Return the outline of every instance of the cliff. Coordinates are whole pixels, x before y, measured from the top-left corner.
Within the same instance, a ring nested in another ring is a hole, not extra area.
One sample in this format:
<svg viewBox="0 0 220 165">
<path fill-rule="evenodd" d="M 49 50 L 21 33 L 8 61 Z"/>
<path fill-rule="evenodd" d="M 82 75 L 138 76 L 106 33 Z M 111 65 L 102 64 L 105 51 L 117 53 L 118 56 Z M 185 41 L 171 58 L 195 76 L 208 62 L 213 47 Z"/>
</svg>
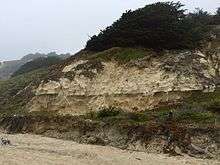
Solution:
<svg viewBox="0 0 220 165">
<path fill-rule="evenodd" d="M 218 49 L 212 52 L 210 51 L 203 52 L 199 51 L 167 51 L 159 54 L 153 51 L 142 49 L 118 48 L 112 48 L 112 49 L 99 53 L 82 52 L 76 57 L 59 67 L 59 73 L 55 80 L 49 79 L 41 83 L 35 91 L 35 96 L 28 105 L 29 111 L 54 110 L 63 113 L 79 114 L 87 112 L 91 110 L 95 111 L 103 107 L 119 107 L 128 111 L 140 111 L 148 109 L 152 109 L 162 105 L 172 104 L 176 104 L 180 102 L 182 98 L 186 97 L 188 92 L 193 91 L 214 92 L 219 83 L 220 61 L 220 55 Z M 131 60 L 126 56 L 134 58 Z"/>
</svg>

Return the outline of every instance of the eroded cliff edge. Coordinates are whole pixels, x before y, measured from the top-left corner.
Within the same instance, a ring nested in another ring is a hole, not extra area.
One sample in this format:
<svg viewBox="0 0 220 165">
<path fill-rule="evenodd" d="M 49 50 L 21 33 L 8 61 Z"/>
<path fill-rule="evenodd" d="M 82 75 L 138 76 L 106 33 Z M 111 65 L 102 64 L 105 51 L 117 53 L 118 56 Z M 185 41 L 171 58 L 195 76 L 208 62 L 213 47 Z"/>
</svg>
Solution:
<svg viewBox="0 0 220 165">
<path fill-rule="evenodd" d="M 219 83 L 220 61 L 220 54 L 219 50 L 202 52 L 203 51 L 169 51 L 157 53 L 153 51 L 142 49 L 118 48 L 114 48 L 100 53 L 81 52 L 79 58 L 76 57 L 73 61 L 61 65 L 53 78 L 41 82 L 35 91 L 35 95 L 28 105 L 29 111 L 54 110 L 64 113 L 79 114 L 91 111 L 95 111 L 103 107 L 119 107 L 128 111 L 142 111 L 148 109 L 152 109 L 165 104 L 177 104 L 183 98 L 188 96 L 187 93 L 193 91 L 214 92 Z M 135 56 L 136 59 L 124 59 L 124 53 L 127 56 Z"/>
</svg>

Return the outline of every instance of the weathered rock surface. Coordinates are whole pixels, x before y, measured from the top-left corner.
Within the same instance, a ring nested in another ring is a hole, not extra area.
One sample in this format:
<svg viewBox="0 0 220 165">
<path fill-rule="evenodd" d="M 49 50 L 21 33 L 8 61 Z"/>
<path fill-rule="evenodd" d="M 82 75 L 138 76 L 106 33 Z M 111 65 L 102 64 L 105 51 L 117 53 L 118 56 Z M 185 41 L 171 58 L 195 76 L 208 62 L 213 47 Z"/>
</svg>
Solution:
<svg viewBox="0 0 220 165">
<path fill-rule="evenodd" d="M 36 95 L 28 105 L 28 106 L 31 111 L 47 110 L 57 110 L 63 113 L 79 114 L 87 112 L 91 110 L 95 111 L 102 107 L 106 107 L 111 106 L 120 107 L 129 111 L 150 109 L 162 104 L 174 104 L 179 102 L 184 95 L 183 92 L 197 90 L 201 90 L 205 92 L 210 92 L 214 91 L 219 82 L 220 64 L 220 52 L 217 50 L 213 52 L 208 51 L 204 53 L 197 51 L 167 52 L 161 55 L 153 56 L 153 52 L 146 51 L 146 57 L 126 63 L 121 63 L 115 60 L 110 60 L 98 59 L 93 60 L 86 58 L 75 60 L 70 64 L 62 67 L 62 75 L 57 81 L 51 80 L 47 82 L 42 82 L 35 92 Z M 121 51 L 121 48 L 115 48 L 107 51 L 114 52 Z"/>
</svg>

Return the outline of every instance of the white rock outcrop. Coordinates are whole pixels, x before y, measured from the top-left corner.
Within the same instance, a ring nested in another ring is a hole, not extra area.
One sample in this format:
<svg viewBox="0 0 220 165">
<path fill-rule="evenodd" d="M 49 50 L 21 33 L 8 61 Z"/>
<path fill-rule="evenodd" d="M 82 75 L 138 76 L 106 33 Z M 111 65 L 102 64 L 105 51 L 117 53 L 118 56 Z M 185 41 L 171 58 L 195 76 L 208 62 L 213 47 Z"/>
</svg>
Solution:
<svg viewBox="0 0 220 165">
<path fill-rule="evenodd" d="M 82 74 L 85 71 L 76 69 L 78 65 L 85 65 L 89 60 L 80 60 L 64 67 L 63 74 L 70 72 L 74 72 L 73 80 L 68 79 L 68 77 L 61 77 L 59 81 L 50 81 L 46 83 L 42 83 L 36 90 L 36 95 L 32 100 L 30 110 L 35 110 L 50 109 L 62 111 L 64 113 L 83 113 L 89 110 L 96 110 L 100 107 L 105 106 L 118 106 L 130 110 L 143 110 L 148 108 L 152 108 L 162 103 L 168 103 L 171 101 L 178 101 L 181 97 L 180 92 L 185 92 L 195 90 L 204 90 L 204 92 L 210 92 L 215 90 L 216 80 L 218 78 L 220 71 L 220 55 L 216 54 L 212 56 L 208 56 L 200 52 L 194 52 L 184 51 L 186 52 L 174 53 L 167 52 L 167 54 L 141 61 L 144 67 L 139 67 L 137 61 L 133 67 L 130 67 L 126 64 L 122 65 L 113 60 L 111 61 L 102 61 L 103 69 L 99 74 L 94 68 L 90 70 L 95 76 L 90 78 Z M 168 95 L 167 93 L 173 93 Z"/>
</svg>

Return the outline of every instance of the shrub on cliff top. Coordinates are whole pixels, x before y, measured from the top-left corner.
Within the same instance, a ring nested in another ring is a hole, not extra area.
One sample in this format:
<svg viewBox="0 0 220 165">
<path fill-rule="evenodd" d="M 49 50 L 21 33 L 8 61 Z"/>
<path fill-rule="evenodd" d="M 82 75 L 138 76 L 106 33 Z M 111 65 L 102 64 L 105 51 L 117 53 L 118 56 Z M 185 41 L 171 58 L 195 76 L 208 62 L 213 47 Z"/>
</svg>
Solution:
<svg viewBox="0 0 220 165">
<path fill-rule="evenodd" d="M 187 16 L 182 8 L 184 6 L 180 3 L 166 2 L 158 2 L 133 11 L 130 10 L 123 14 L 122 17 L 97 35 L 95 35 L 87 42 L 86 49 L 94 51 L 100 51 L 108 49 L 114 47 L 138 47 L 151 48 L 159 50 L 164 49 L 192 49 L 200 46 L 201 42 L 205 37 L 208 31 L 207 26 L 205 26 L 200 22 L 195 22 L 192 18 Z"/>
</svg>

